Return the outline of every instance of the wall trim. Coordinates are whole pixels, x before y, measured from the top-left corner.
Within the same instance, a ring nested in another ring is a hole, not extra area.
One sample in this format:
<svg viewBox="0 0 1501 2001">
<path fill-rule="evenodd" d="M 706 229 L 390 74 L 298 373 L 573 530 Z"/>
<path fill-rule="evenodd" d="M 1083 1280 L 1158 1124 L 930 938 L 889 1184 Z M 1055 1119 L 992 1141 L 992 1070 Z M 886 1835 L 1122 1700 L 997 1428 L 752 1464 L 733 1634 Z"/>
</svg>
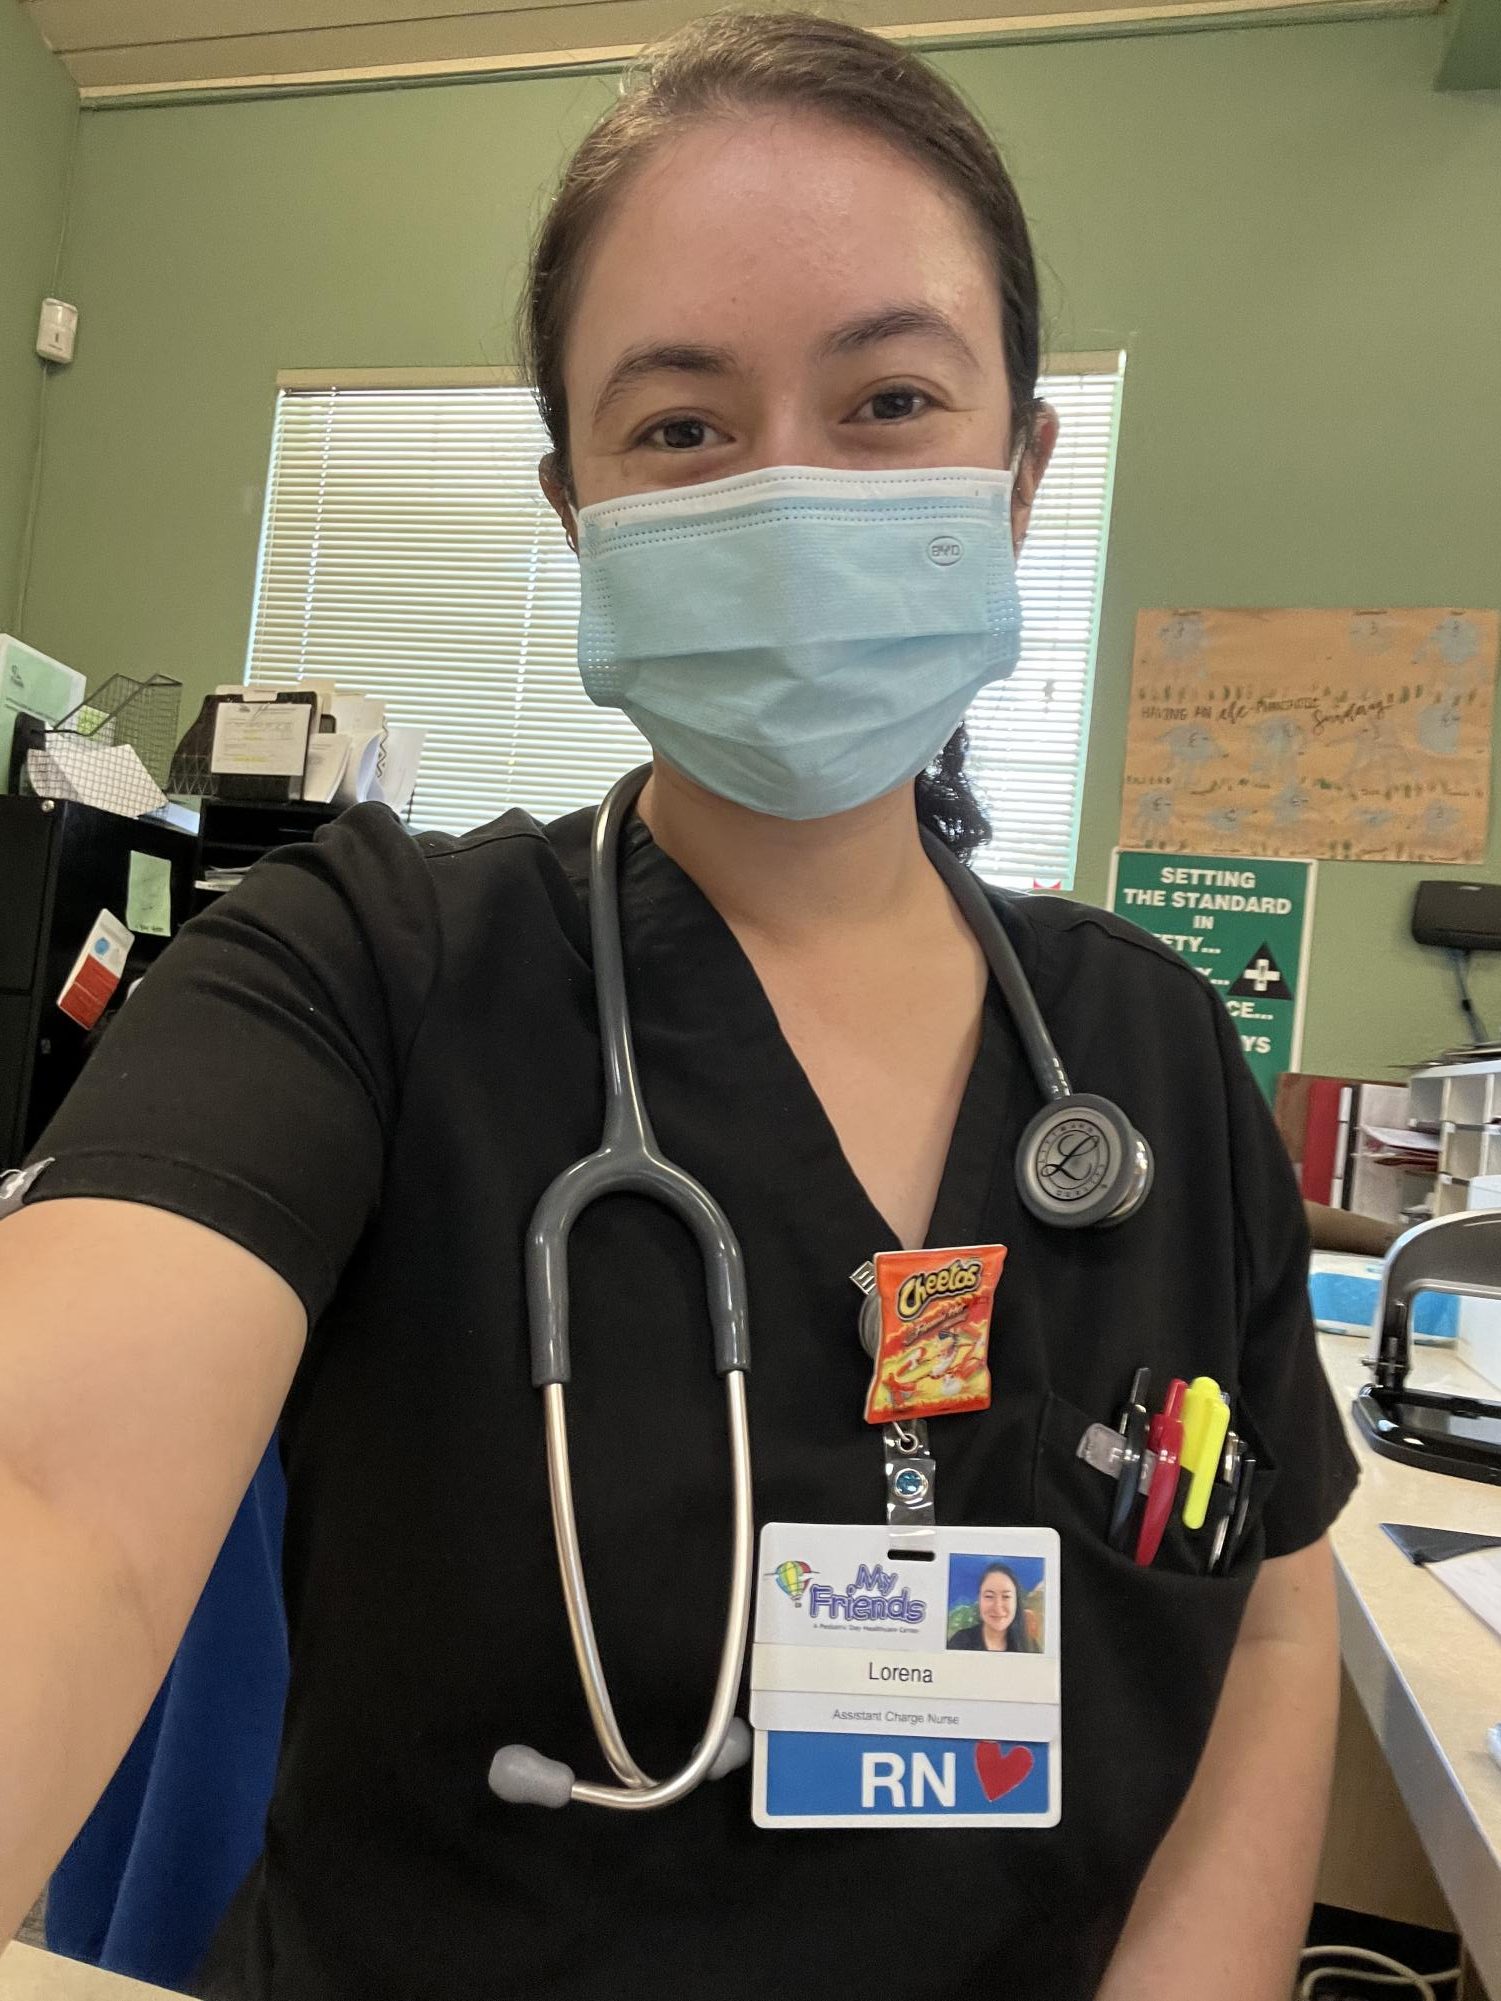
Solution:
<svg viewBox="0 0 1501 2001">
<path fill-rule="evenodd" d="M 1017 14 L 973 20 L 939 20 L 874 30 L 889 39 L 943 49 L 1003 43 L 1044 43 L 1237 28 L 1327 24 L 1441 12 L 1445 0 L 1197 0 L 1191 8 L 1145 2 L 1133 7 L 1082 8 L 1071 16 Z M 591 48 L 257 76 L 207 77 L 166 86 L 140 83 L 80 87 L 83 109 L 107 110 L 299 95 L 317 95 L 616 71 L 639 55 L 642 43 Z"/>
</svg>

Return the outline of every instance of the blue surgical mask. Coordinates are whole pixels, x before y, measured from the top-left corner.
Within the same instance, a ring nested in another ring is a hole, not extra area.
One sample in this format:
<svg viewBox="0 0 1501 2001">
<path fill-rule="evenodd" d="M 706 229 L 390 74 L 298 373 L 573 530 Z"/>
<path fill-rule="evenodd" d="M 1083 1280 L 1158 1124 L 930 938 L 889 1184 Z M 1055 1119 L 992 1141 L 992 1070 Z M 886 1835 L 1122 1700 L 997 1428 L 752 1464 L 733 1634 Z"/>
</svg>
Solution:
<svg viewBox="0 0 1501 2001">
<path fill-rule="evenodd" d="M 982 688 L 1013 673 L 1020 649 L 1020 611 L 1010 526 L 1011 473 L 959 468 L 864 472 L 778 467 L 670 491 L 651 492 L 587 506 L 578 515 L 582 599 L 578 655 L 584 687 L 595 704 L 621 709 L 662 756 L 706 789 L 756 811 L 795 820 L 829 816 L 857 807 L 914 778 L 938 754 Z"/>
</svg>

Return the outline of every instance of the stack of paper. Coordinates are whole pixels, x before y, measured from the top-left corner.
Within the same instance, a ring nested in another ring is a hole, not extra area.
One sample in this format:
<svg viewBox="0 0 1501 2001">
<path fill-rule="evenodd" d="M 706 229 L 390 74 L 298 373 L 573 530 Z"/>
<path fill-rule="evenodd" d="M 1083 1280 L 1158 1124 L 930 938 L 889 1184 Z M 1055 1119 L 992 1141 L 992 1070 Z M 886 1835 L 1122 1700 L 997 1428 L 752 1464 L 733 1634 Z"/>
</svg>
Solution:
<svg viewBox="0 0 1501 2001">
<path fill-rule="evenodd" d="M 1416 1171 L 1436 1171 L 1441 1144 L 1439 1135 L 1414 1128 L 1393 1128 L 1367 1125 L 1363 1129 L 1363 1140 L 1378 1161 L 1412 1167 Z"/>
<path fill-rule="evenodd" d="M 76 801 L 135 819 L 158 810 L 168 802 L 133 748 L 128 745 L 99 745 L 88 738 L 64 732 L 48 732 L 44 747 L 27 753 L 27 778 L 38 797 Z"/>
<path fill-rule="evenodd" d="M 1438 1578 L 1496 1633 L 1501 1636 L 1501 1547 L 1468 1552 L 1429 1565 L 1430 1574 Z"/>
<path fill-rule="evenodd" d="M 299 682 L 299 688 L 312 691 L 319 699 L 308 744 L 302 794 L 304 801 L 349 807 L 369 800 L 386 804 L 399 814 L 406 814 L 412 800 L 426 731 L 387 722 L 385 701 L 327 682 Z M 244 695 L 244 688 L 226 687 L 218 692 Z M 332 721 L 332 729 L 322 728 L 323 721 Z"/>
</svg>

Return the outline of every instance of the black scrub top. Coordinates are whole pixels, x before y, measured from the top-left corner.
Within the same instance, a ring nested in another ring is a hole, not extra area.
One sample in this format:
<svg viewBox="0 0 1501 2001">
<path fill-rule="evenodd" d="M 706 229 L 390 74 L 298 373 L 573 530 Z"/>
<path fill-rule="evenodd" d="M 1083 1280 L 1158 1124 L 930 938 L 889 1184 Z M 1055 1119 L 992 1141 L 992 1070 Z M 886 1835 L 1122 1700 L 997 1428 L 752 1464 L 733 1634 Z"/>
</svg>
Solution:
<svg viewBox="0 0 1501 2001">
<path fill-rule="evenodd" d="M 313 1327 L 282 1421 L 292 1684 L 266 1846 L 205 1990 L 269 2001 L 587 2001 L 712 1990 L 720 2001 L 823 2001 L 896 1981 L 907 2001 L 1004 1990 L 1009 2001 L 1080 2001 L 1094 1992 L 1139 1880 L 1192 1778 L 1258 1564 L 1319 1537 L 1355 1479 L 1315 1350 L 1305 1293 L 1306 1240 L 1293 1177 L 1224 1010 L 1201 977 L 1126 923 L 1058 899 L 997 901 L 1076 1086 L 1117 1099 L 1154 1147 L 1157 1181 L 1144 1211 L 1120 1229 L 1073 1234 L 1038 1224 L 1018 1203 L 1012 1158 L 1039 1095 L 993 988 L 929 1233 L 932 1245 L 1007 1244 L 991 1344 L 993 1407 L 933 1423 L 941 1521 L 1052 1525 L 1062 1534 L 1063 1818 L 1051 1831 L 759 1832 L 745 1769 L 655 1814 L 505 1807 L 486 1788 L 493 1751 L 514 1740 L 605 1778 L 572 1660 L 549 1519 L 540 1396 L 531 1388 L 521 1249 L 532 1208 L 555 1174 L 599 1143 L 603 1093 L 586 915 L 588 814 L 543 829 L 518 812 L 465 839 L 411 838 L 384 809 L 363 806 L 308 845 L 276 853 L 177 940 L 126 1007 L 34 1156 L 55 1156 L 29 1197 L 113 1196 L 173 1209 L 238 1241 L 291 1281 Z M 752 1314 L 751 1412 L 757 1520 L 880 1521 L 884 1499 L 880 1434 L 861 1420 L 869 1368 L 856 1337 L 855 1267 L 896 1241 L 860 1185 L 743 952 L 709 902 L 636 821 L 624 840 L 621 895 L 629 993 L 645 1090 L 662 1148 L 716 1194 L 744 1245 Z M 727 1441 L 696 1250 L 665 1211 L 626 1195 L 588 1211 L 574 1235 L 570 1425 L 581 1540 L 603 1657 L 627 1740 L 650 1773 L 675 1770 L 700 1734 L 715 1673 L 729 1566 Z M 1109 1483 L 1074 1455 L 1089 1421 L 1113 1422 L 1139 1363 L 1154 1376 L 1218 1377 L 1260 1462 L 1249 1534 L 1230 1576 L 1204 1576 L 1201 1543 L 1174 1522 L 1150 1570 L 1105 1547 Z M 893 939 L 892 978 L 922 979 Z"/>
</svg>

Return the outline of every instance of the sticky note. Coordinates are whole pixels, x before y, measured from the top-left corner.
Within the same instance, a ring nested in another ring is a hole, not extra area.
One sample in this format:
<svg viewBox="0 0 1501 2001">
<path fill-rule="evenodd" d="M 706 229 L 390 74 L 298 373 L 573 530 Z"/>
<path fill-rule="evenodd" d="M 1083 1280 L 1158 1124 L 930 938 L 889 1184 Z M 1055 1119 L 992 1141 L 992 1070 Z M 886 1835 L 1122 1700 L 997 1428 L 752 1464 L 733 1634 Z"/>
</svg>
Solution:
<svg viewBox="0 0 1501 2001">
<path fill-rule="evenodd" d="M 167 938 L 171 936 L 171 862 L 164 858 L 134 851 L 130 854 L 127 901 L 127 926 L 135 934 Z"/>
</svg>

